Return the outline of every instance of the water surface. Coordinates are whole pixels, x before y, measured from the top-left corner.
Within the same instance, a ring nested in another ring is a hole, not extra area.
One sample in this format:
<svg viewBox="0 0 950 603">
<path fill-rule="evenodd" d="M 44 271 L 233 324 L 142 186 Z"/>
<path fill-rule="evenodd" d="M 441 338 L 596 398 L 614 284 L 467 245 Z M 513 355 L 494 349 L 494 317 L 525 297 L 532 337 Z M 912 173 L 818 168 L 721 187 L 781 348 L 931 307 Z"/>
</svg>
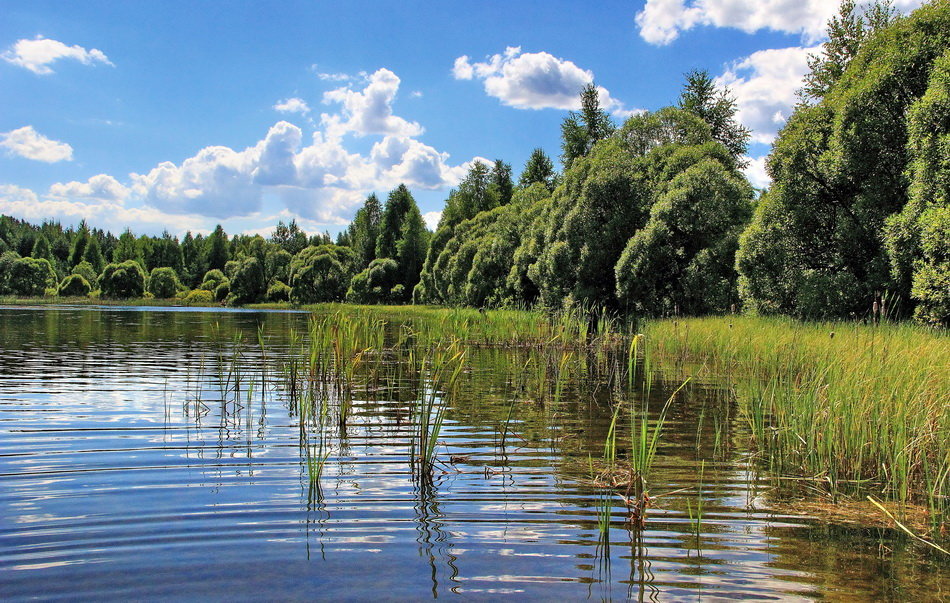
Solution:
<svg viewBox="0 0 950 603">
<path fill-rule="evenodd" d="M 597 518 L 605 493 L 593 483 L 590 467 L 602 454 L 614 400 L 607 382 L 567 383 L 557 400 L 532 395 L 510 367 L 525 365 L 525 350 L 475 349 L 466 359 L 466 388 L 450 400 L 432 481 L 414 478 L 409 464 L 413 404 L 427 392 L 425 383 L 390 378 L 355 391 L 347 425 L 327 427 L 325 470 L 314 488 L 305 458 L 314 445 L 285 386 L 289 332 L 307 330 L 307 314 L 104 308 L 0 308 L 0 594 L 3 598 L 346 599 L 495 598 L 507 594 L 530 598 L 689 600 L 703 598 L 925 600 L 950 596 L 948 565 L 893 530 L 830 522 L 775 510 L 774 479 L 756 468 L 743 444 L 743 428 L 726 391 L 715 383 L 694 383 L 673 403 L 651 479 L 651 494 L 659 495 L 643 529 L 630 524 L 622 500 L 610 494 L 610 528 L 603 533 Z M 657 369 L 648 402 L 657 410 L 679 383 Z M 698 535 L 690 514 L 700 498 L 704 507 Z"/>
</svg>

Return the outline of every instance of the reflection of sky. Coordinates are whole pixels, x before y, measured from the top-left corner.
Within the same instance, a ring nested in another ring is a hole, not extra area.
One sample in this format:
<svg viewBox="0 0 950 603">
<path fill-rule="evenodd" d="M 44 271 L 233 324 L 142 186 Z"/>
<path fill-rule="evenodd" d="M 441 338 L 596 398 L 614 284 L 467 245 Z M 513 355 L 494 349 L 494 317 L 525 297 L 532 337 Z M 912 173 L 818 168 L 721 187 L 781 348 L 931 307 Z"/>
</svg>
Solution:
<svg viewBox="0 0 950 603">
<path fill-rule="evenodd" d="M 9 349 L 0 355 L 0 570 L 12 593 L 158 594 L 166 583 L 193 583 L 191 593 L 220 596 L 257 575 L 252 591 L 276 598 L 292 597 L 300 581 L 323 585 L 320 594 L 373 592 L 395 598 L 431 596 L 431 589 L 485 595 L 518 593 L 526 597 L 584 598 L 588 581 L 610 580 L 613 596 L 624 596 L 631 573 L 644 556 L 649 560 L 652 583 L 674 598 L 692 598 L 700 587 L 706 596 L 814 596 L 821 568 L 800 571 L 787 563 L 794 558 L 794 530 L 808 530 L 808 522 L 773 521 L 765 511 L 746 511 L 755 481 L 738 463 L 707 464 L 701 558 L 691 531 L 685 503 L 698 486 L 694 458 L 659 454 L 654 494 L 686 488 L 687 492 L 659 499 L 643 535 L 643 555 L 630 546 L 632 533 L 623 527 L 624 509 L 616 499 L 610 533 L 612 577 L 604 578 L 588 568 L 598 566 L 597 492 L 585 485 L 586 475 L 563 474 L 557 448 L 549 441 L 531 443 L 514 434 L 547 433 L 554 427 L 583 435 L 582 423 L 549 424 L 554 413 L 525 413 L 509 426 L 514 431 L 504 455 L 498 448 L 498 419 L 486 413 L 482 399 L 459 400 L 460 414 L 444 426 L 431 489 L 414 479 L 409 470 L 410 405 L 404 401 L 355 401 L 349 424 L 342 431 L 332 419 L 322 430 L 328 459 L 316 488 L 311 486 L 301 451 L 301 431 L 284 393 L 272 381 L 261 393 L 261 369 L 273 379 L 279 377 L 280 355 L 274 351 L 266 368 L 251 345 L 241 357 L 241 393 L 221 392 L 220 383 L 235 380 L 219 371 L 210 339 L 195 339 L 186 345 L 170 339 L 113 345 L 105 333 L 77 348 Z M 320 436 L 314 427 L 307 428 L 310 450 L 319 450 Z"/>
</svg>

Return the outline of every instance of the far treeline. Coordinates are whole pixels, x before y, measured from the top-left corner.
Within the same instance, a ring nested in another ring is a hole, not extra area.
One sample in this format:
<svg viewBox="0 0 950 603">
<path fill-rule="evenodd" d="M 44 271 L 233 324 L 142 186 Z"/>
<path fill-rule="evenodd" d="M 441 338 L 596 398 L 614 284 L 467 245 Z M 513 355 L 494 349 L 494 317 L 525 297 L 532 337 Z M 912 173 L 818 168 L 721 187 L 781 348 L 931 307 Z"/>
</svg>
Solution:
<svg viewBox="0 0 950 603">
<path fill-rule="evenodd" d="M 278 225 L 270 237 L 225 234 L 220 226 L 208 236 L 116 236 L 81 224 L 75 231 L 50 222 L 39 226 L 0 216 L 0 294 L 178 298 L 188 302 L 249 303 L 263 301 L 445 304 L 480 307 L 581 306 L 646 316 L 695 315 L 738 310 L 811 319 L 867 317 L 872 311 L 946 327 L 950 324 L 950 0 L 934 0 L 905 18 L 881 1 L 861 11 L 847 0 L 828 25 L 828 40 L 812 59 L 799 100 L 766 161 L 772 188 L 756 192 L 742 173 L 750 133 L 736 121 L 736 100 L 702 71 L 690 72 L 676 105 L 632 117 L 618 126 L 601 107 L 593 84 L 581 92 L 581 108 L 562 121 L 561 173 L 541 148 L 533 152 L 516 183 L 506 162 L 476 163 L 447 200 L 436 233 L 428 232 L 411 192 L 400 184 L 383 203 L 370 194 L 350 226 L 333 241 L 328 234 L 309 237 L 294 223 Z"/>
</svg>

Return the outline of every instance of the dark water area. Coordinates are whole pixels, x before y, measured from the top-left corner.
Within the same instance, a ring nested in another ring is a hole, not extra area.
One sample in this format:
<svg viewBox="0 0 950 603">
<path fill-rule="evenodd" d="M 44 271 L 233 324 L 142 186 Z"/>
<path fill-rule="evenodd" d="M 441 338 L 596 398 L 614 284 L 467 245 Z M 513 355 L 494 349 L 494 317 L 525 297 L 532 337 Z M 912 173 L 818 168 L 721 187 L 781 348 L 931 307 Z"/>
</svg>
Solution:
<svg viewBox="0 0 950 603">
<path fill-rule="evenodd" d="M 466 388 L 448 401 L 432 480 L 418 480 L 410 470 L 413 404 L 426 393 L 426 383 L 391 380 L 355 391 L 346 425 L 333 424 L 319 441 L 327 460 L 316 483 L 312 477 L 313 440 L 307 438 L 285 380 L 291 331 L 306 332 L 308 314 L 129 308 L 0 308 L 0 597 L 4 599 L 420 599 L 437 597 L 562 599 L 713 600 L 950 600 L 950 565 L 895 530 L 826 521 L 779 510 L 772 478 L 757 468 L 743 445 L 743 423 L 724 389 L 715 383 L 691 383 L 671 406 L 649 482 L 654 504 L 642 529 L 628 522 L 624 501 L 594 484 L 591 468 L 601 459 L 612 416 L 610 389 L 595 382 L 567 383 L 556 400 L 539 400 L 511 381 L 512 367 L 528 366 L 523 350 L 475 349 L 465 360 Z M 657 410 L 680 384 L 656 366 L 649 404 Z M 606 496 L 610 518 L 605 530 L 600 516 Z"/>
</svg>

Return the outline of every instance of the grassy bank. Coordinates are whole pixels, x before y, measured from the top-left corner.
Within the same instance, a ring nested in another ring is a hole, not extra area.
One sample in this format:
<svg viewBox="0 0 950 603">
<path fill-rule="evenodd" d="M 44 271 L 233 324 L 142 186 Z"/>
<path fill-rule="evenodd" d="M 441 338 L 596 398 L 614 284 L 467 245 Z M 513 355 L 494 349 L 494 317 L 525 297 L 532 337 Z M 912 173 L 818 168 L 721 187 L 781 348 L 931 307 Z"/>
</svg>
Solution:
<svg viewBox="0 0 950 603">
<path fill-rule="evenodd" d="M 790 319 L 730 316 L 652 322 L 645 329 L 646 340 L 656 360 L 673 360 L 691 368 L 683 370 L 729 380 L 757 450 L 774 470 L 823 484 L 833 496 L 842 493 L 868 493 L 901 502 L 916 502 L 928 506 L 935 526 L 946 523 L 950 515 L 950 342 L 948 334 L 906 324 L 802 323 Z"/>
</svg>

